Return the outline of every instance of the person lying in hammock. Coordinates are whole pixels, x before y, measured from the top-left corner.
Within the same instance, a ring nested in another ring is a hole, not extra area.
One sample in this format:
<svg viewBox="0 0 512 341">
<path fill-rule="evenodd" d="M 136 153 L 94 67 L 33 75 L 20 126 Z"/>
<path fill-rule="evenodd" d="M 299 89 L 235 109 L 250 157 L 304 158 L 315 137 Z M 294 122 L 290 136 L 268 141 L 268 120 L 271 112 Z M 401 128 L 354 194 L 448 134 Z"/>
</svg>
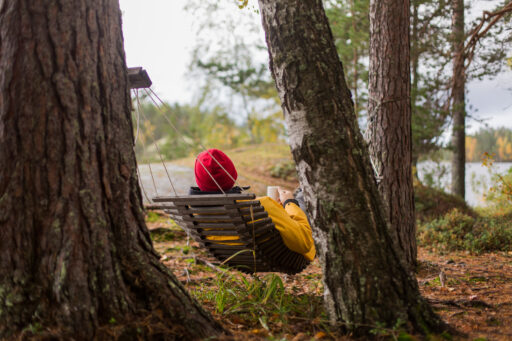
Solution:
<svg viewBox="0 0 512 341">
<path fill-rule="evenodd" d="M 293 193 L 287 190 L 279 189 L 279 197 L 278 201 L 266 196 L 256 198 L 261 204 L 272 220 L 276 228 L 280 233 L 284 243 L 289 249 L 302 255 L 311 262 L 314 258 L 316 252 L 312 235 L 312 231 L 306 215 L 294 198 Z M 196 183 L 198 187 L 191 187 L 189 193 L 190 195 L 229 193 L 240 193 L 250 187 L 241 188 L 238 186 L 234 186 L 237 178 L 237 171 L 231 159 L 223 152 L 217 149 L 210 149 L 199 154 L 196 160 L 194 170 Z M 235 243 L 239 236 L 211 236 L 207 239 L 225 241 L 231 243 Z"/>
</svg>

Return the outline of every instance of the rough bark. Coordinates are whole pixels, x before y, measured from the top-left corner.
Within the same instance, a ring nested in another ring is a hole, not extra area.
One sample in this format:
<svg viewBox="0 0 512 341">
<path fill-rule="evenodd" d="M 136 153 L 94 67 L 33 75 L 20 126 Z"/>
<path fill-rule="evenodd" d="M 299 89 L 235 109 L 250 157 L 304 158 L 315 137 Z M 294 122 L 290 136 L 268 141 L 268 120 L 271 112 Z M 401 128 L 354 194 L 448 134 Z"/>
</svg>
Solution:
<svg viewBox="0 0 512 341">
<path fill-rule="evenodd" d="M 368 127 L 370 138 L 369 148 L 371 157 L 379 175 L 382 179 L 378 185 L 385 204 L 393 238 L 396 239 L 404 254 L 407 262 L 412 269 L 416 265 L 416 245 L 413 184 L 412 177 L 412 136 L 411 123 L 409 23 L 409 0 L 370 0 L 370 51 L 369 74 L 369 101 L 368 105 L 369 119 Z"/>
<path fill-rule="evenodd" d="M 464 0 L 452 0 L 452 22 L 453 44 L 453 65 L 452 88 L 452 115 L 453 119 L 452 142 L 453 151 L 452 162 L 452 193 L 463 198 L 465 197 L 465 101 L 465 82 L 466 78 L 464 64 L 465 60 L 464 53 Z"/>
<path fill-rule="evenodd" d="M 406 322 L 406 327 L 423 333 L 443 329 L 443 324 L 420 295 L 416 280 L 410 275 L 402 254 L 389 232 L 384 208 L 376 184 L 365 143 L 357 125 L 350 93 L 345 80 L 342 65 L 339 60 L 321 0 L 260 0 L 259 4 L 270 57 L 270 68 L 276 83 L 289 133 L 289 141 L 299 174 L 299 179 L 305 194 L 307 209 L 313 220 L 315 240 L 324 275 L 325 300 L 331 323 L 357 333 L 366 333 L 380 322 L 392 327 L 400 319 Z"/>
<path fill-rule="evenodd" d="M 417 102 L 418 83 L 419 73 L 419 57 L 420 53 L 418 47 L 418 20 L 419 22 L 418 11 L 419 3 L 413 0 L 411 3 L 411 32 L 410 41 L 411 49 L 410 47 L 411 55 L 410 53 L 411 75 L 411 126 L 412 124 L 412 117 L 415 113 L 414 109 L 413 109 Z M 411 163 L 411 167 L 413 168 L 413 181 L 418 178 L 417 168 L 418 164 L 418 155 L 413 151 Z"/>
<path fill-rule="evenodd" d="M 120 336 L 161 337 L 150 332 L 167 333 L 166 338 L 181 337 L 191 339 L 219 334 L 221 328 L 188 294 L 168 269 L 160 263 L 145 225 L 140 192 L 137 182 L 129 97 L 119 6 L 116 0 L 78 0 L 56 1 L 7 0 L 0 2 L 0 295 L 0 340 L 34 332 L 66 339 L 110 338 L 112 329 Z"/>
</svg>

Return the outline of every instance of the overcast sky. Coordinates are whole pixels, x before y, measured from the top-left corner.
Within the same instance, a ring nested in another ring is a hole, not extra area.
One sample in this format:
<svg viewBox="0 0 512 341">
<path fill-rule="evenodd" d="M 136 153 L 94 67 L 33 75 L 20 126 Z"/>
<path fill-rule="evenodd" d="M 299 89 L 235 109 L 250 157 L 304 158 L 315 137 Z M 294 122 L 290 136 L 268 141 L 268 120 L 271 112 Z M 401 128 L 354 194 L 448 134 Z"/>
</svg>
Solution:
<svg viewBox="0 0 512 341">
<path fill-rule="evenodd" d="M 189 0 L 119 0 L 123 14 L 123 28 L 127 61 L 129 66 L 142 66 L 147 69 L 153 83 L 153 89 L 167 101 L 185 103 L 190 102 L 195 92 L 193 81 L 186 78 L 188 65 L 191 55 L 191 51 L 197 38 L 194 32 L 194 23 L 198 21 L 189 13 L 183 9 Z M 494 80 L 474 81 L 468 85 L 467 102 L 478 111 L 470 111 L 470 115 L 483 119 L 491 126 L 506 126 L 512 129 L 512 69 L 501 74 Z M 482 125 L 470 119 L 468 126 L 470 133 Z M 496 1 L 479 0 L 480 8 L 486 8 L 491 3 Z M 233 4 L 233 11 L 241 12 Z"/>
</svg>

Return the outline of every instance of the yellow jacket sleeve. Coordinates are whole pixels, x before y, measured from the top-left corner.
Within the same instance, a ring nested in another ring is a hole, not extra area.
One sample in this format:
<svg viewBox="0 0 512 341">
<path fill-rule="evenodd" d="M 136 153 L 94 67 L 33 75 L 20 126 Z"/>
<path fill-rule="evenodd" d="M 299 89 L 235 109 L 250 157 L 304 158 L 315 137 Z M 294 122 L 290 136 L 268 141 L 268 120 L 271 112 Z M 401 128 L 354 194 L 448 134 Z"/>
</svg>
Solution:
<svg viewBox="0 0 512 341">
<path fill-rule="evenodd" d="M 273 221 L 276 228 L 280 233 L 284 243 L 289 249 L 305 256 L 308 260 L 313 261 L 316 252 L 312 235 L 312 231 L 306 216 L 304 212 L 295 203 L 288 203 L 285 208 L 268 196 L 257 198 L 265 209 L 269 216 Z"/>
</svg>

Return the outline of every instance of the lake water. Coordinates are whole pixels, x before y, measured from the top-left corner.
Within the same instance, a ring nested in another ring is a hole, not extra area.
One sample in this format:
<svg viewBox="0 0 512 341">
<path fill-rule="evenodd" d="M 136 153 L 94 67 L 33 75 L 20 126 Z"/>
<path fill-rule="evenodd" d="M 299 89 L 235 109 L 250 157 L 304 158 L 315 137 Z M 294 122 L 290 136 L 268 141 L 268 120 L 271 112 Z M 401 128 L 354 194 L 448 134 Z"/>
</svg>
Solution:
<svg viewBox="0 0 512 341">
<path fill-rule="evenodd" d="M 167 173 L 162 163 L 146 164 L 139 165 L 139 171 L 144 190 L 147 197 L 175 195 L 169 180 L 169 176 L 172 181 L 176 190 L 179 195 L 187 194 L 190 186 L 195 185 L 194 174 L 192 169 L 188 167 L 179 166 L 166 162 Z M 466 163 L 466 201 L 472 206 L 481 206 L 485 205 L 482 194 L 491 186 L 491 171 L 480 163 Z M 437 163 L 430 161 L 426 161 L 418 164 L 418 174 L 422 182 L 426 183 L 431 182 L 434 186 L 444 190 L 446 193 L 450 191 L 451 174 L 450 170 L 451 166 L 449 162 L 443 162 Z M 494 163 L 491 168 L 493 172 L 502 174 L 512 167 L 512 162 L 506 163 Z M 143 193 L 145 202 L 147 198 Z"/>
<path fill-rule="evenodd" d="M 466 200 L 470 206 L 485 206 L 485 202 L 482 195 L 488 190 L 492 183 L 492 175 L 497 173 L 502 174 L 506 173 L 512 166 L 512 162 L 494 163 L 489 169 L 480 163 L 466 163 L 465 170 L 466 168 L 465 184 Z M 450 192 L 451 176 L 451 166 L 450 162 L 444 162 L 436 163 L 432 161 L 426 161 L 418 163 L 418 176 L 423 183 L 433 183 L 435 187 L 439 188 L 448 193 Z"/>
</svg>

